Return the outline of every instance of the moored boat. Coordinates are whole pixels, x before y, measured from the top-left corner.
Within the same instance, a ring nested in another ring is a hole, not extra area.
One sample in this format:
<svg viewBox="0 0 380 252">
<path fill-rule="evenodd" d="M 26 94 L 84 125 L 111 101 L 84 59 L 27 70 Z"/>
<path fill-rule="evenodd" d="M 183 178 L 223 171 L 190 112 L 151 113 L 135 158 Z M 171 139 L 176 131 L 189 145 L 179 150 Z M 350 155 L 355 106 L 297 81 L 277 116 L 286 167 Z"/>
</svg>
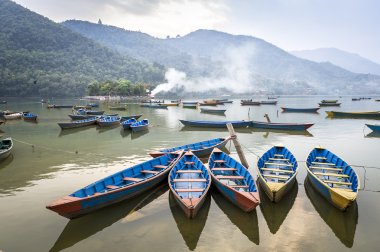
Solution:
<svg viewBox="0 0 380 252">
<path fill-rule="evenodd" d="M 143 115 L 141 114 L 137 115 L 135 115 L 121 116 L 121 121 L 123 121 L 128 120 L 133 118 L 137 120 Z"/>
<path fill-rule="evenodd" d="M 84 110 L 91 110 L 92 108 L 92 106 L 88 105 L 74 105 L 73 108 L 75 110 L 83 109 Z"/>
<path fill-rule="evenodd" d="M 122 127 L 125 129 L 130 129 L 130 126 L 138 121 L 134 118 L 130 118 L 132 119 L 125 120 L 121 122 Z"/>
<path fill-rule="evenodd" d="M 71 105 L 62 105 L 48 104 L 47 106 L 48 110 L 50 108 L 58 108 L 56 109 L 63 108 L 72 108 L 75 106 Z"/>
<path fill-rule="evenodd" d="M 371 111 L 355 112 L 351 112 L 333 111 L 326 111 L 328 117 L 334 117 L 357 118 L 376 119 L 380 119 L 380 111 Z"/>
<path fill-rule="evenodd" d="M 369 128 L 374 132 L 380 132 L 380 124 L 367 124 L 365 125 Z"/>
<path fill-rule="evenodd" d="M 183 125 L 193 127 L 197 127 L 216 128 L 224 128 L 228 127 L 226 125 L 227 123 L 231 123 L 235 128 L 245 128 L 249 127 L 251 122 L 249 121 L 206 121 L 186 120 L 179 120 Z"/>
<path fill-rule="evenodd" d="M 23 115 L 23 113 L 21 112 L 8 112 L 10 113 L 6 113 L 2 116 L 7 120 L 21 119 Z"/>
<path fill-rule="evenodd" d="M 120 117 L 116 116 L 107 116 L 103 117 L 97 118 L 96 123 L 101 127 L 106 127 L 118 125 L 120 124 Z"/>
<path fill-rule="evenodd" d="M 220 192 L 230 201 L 244 211 L 247 212 L 253 211 L 260 202 L 260 198 L 254 179 L 244 166 L 219 149 L 215 148 L 210 156 L 208 163 L 209 170 L 213 183 Z"/>
<path fill-rule="evenodd" d="M 226 110 L 227 109 L 210 109 L 202 108 L 199 110 L 203 113 L 207 113 L 218 114 L 224 114 Z"/>
<path fill-rule="evenodd" d="M 108 109 L 110 110 L 114 110 L 123 111 L 127 110 L 127 106 L 109 106 Z"/>
<path fill-rule="evenodd" d="M 4 101 L 0 101 L 0 104 L 7 104 L 7 101 L 3 100 Z"/>
<path fill-rule="evenodd" d="M 80 120 L 64 123 L 58 123 L 61 129 L 69 129 L 82 127 L 92 125 L 96 123 L 97 122 L 97 118 L 95 117 L 91 117 L 93 118 L 89 118 L 81 120 Z"/>
<path fill-rule="evenodd" d="M 264 191 L 272 202 L 276 202 L 280 201 L 289 190 L 293 187 L 296 180 L 296 176 L 298 171 L 298 164 L 295 158 L 291 152 L 285 147 L 281 145 L 275 145 L 261 156 L 257 163 L 258 173 L 258 180 Z"/>
<path fill-rule="evenodd" d="M 263 105 L 276 105 L 277 103 L 277 101 L 260 101 L 260 104 Z"/>
<path fill-rule="evenodd" d="M 105 111 L 90 111 L 92 110 L 88 111 L 88 109 L 85 113 L 88 115 L 103 115 Z"/>
<path fill-rule="evenodd" d="M 256 105 L 260 105 L 262 104 L 258 101 L 246 100 L 241 100 L 241 105 L 243 106 Z"/>
<path fill-rule="evenodd" d="M 164 107 L 164 105 L 156 104 L 141 104 L 140 107 L 150 108 L 157 109 L 167 109 L 167 108 L 166 104 Z"/>
<path fill-rule="evenodd" d="M 251 121 L 250 123 L 250 127 L 257 128 L 269 129 L 284 130 L 306 130 L 315 124 L 309 123 L 302 124 L 288 123 L 273 123 L 265 122 Z"/>
<path fill-rule="evenodd" d="M 36 114 L 28 113 L 24 113 L 23 115 L 23 119 L 29 121 L 36 121 L 38 116 Z"/>
<path fill-rule="evenodd" d="M 294 108 L 286 107 L 282 107 L 280 108 L 284 111 L 282 112 L 286 112 L 303 113 L 318 113 L 316 112 L 320 109 L 319 107 L 315 108 Z"/>
<path fill-rule="evenodd" d="M 193 152 L 192 153 L 198 157 L 202 157 L 206 156 L 210 154 L 214 148 L 220 148 L 218 149 L 225 147 L 225 146 L 230 139 L 231 138 L 228 137 L 224 138 L 217 138 L 199 142 L 194 143 L 175 147 L 166 149 L 163 149 L 149 153 L 152 157 L 157 157 L 162 155 L 166 153 L 172 152 L 180 150 L 185 150 L 185 151 L 189 150 Z"/>
<path fill-rule="evenodd" d="M 80 189 L 69 195 L 57 200 L 45 207 L 67 218 L 75 218 L 83 215 L 103 207 L 131 198 L 139 194 L 152 188 L 167 178 L 169 172 L 178 161 L 183 152 L 177 153 L 168 153 L 160 157 L 149 160 L 116 173 L 100 180 Z"/>
<path fill-rule="evenodd" d="M 160 103 L 157 105 L 162 106 L 166 106 L 164 107 L 173 106 L 179 106 L 179 103 Z"/>
<path fill-rule="evenodd" d="M 180 159 L 172 169 L 169 174 L 168 179 L 169 186 L 177 202 L 185 213 L 188 218 L 194 218 L 202 206 L 211 185 L 211 178 L 207 168 L 203 164 L 191 151 L 187 151 Z"/>
<path fill-rule="evenodd" d="M 194 101 L 183 101 L 182 104 L 183 108 L 191 108 L 196 109 L 198 105 L 198 102 Z"/>
<path fill-rule="evenodd" d="M 10 154 L 13 147 L 13 142 L 11 138 L 9 138 L 11 137 L 0 140 L 0 161 L 1 161 L 8 157 Z"/>
<path fill-rule="evenodd" d="M 319 103 L 320 108 L 321 107 L 335 106 L 339 106 L 342 104 L 340 103 Z"/>
<path fill-rule="evenodd" d="M 317 147 L 311 151 L 306 161 L 307 175 L 313 187 L 324 197 L 337 208 L 343 211 L 347 209 L 356 199 L 360 185 L 360 181 L 358 176 L 354 170 L 344 161 L 333 153 L 322 147 Z"/>
<path fill-rule="evenodd" d="M 138 122 L 136 122 L 130 125 L 130 127 L 132 131 L 132 132 L 136 132 L 141 131 L 148 130 L 149 125 L 149 121 L 148 119 L 144 119 Z"/>
</svg>

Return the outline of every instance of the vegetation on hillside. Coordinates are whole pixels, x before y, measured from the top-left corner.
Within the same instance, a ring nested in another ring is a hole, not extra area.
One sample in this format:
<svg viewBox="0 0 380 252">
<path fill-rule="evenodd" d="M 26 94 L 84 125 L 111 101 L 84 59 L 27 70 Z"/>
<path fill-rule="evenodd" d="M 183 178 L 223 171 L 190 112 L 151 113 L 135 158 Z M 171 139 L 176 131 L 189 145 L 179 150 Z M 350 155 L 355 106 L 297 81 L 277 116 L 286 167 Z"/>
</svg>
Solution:
<svg viewBox="0 0 380 252">
<path fill-rule="evenodd" d="M 102 82 L 96 81 L 92 82 L 88 87 L 87 93 L 92 96 L 107 95 L 133 96 L 144 96 L 147 94 L 147 90 L 149 90 L 152 88 L 149 84 L 137 83 L 134 84 L 130 81 L 125 79 L 121 79 L 116 81 L 106 81 Z"/>
</svg>

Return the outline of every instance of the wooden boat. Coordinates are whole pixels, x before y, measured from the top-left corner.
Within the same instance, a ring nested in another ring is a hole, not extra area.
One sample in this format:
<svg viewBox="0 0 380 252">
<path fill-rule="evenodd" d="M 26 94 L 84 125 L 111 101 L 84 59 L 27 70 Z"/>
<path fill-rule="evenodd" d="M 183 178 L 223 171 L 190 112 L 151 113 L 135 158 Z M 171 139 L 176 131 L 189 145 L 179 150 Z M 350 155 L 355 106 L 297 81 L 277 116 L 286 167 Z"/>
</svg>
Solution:
<svg viewBox="0 0 380 252">
<path fill-rule="evenodd" d="M 320 108 L 321 107 L 334 106 L 339 106 L 342 104 L 340 103 L 319 103 Z"/>
<path fill-rule="evenodd" d="M 347 209 L 356 199 L 360 185 L 360 181 L 358 176 L 354 170 L 344 161 L 333 153 L 321 147 L 317 147 L 311 151 L 307 159 L 306 164 L 309 179 L 313 187 L 324 197 L 337 208 L 343 211 Z"/>
<path fill-rule="evenodd" d="M 97 117 L 98 116 L 92 115 L 67 115 L 73 120 L 83 120 L 85 119 Z M 116 117 L 119 115 L 117 114 L 109 114 L 105 115 L 101 115 L 104 117 Z"/>
<path fill-rule="evenodd" d="M 260 104 L 263 105 L 276 105 L 277 103 L 277 101 L 261 101 Z"/>
<path fill-rule="evenodd" d="M 103 115 L 105 111 L 86 111 L 86 114 L 89 115 Z"/>
<path fill-rule="evenodd" d="M 352 101 L 360 101 L 362 99 L 358 98 L 352 98 Z"/>
<path fill-rule="evenodd" d="M 0 161 L 6 159 L 10 154 L 13 147 L 13 142 L 11 138 L 6 138 L 0 141 Z"/>
<path fill-rule="evenodd" d="M 227 109 L 210 109 L 202 108 L 199 110 L 203 113 L 207 113 L 218 114 L 224 114 L 226 110 Z"/>
<path fill-rule="evenodd" d="M 380 119 L 380 111 L 374 111 L 356 112 L 350 112 L 332 111 L 326 111 L 328 117 L 334 117 L 357 118 L 376 119 Z"/>
<path fill-rule="evenodd" d="M 244 211 L 247 212 L 253 211 L 260 202 L 260 198 L 254 179 L 244 166 L 219 149 L 215 148 L 209 158 L 208 165 L 210 173 L 213 183 L 220 192 L 230 201 Z"/>
<path fill-rule="evenodd" d="M 4 123 L 6 122 L 2 120 L 0 120 L 0 121 L 0 125 Z"/>
<path fill-rule="evenodd" d="M 319 107 L 315 108 L 292 108 L 286 107 L 282 107 L 280 108 L 284 111 L 282 112 L 287 112 L 304 113 L 318 113 L 316 112 L 320 109 Z"/>
<path fill-rule="evenodd" d="M 23 113 L 21 112 L 12 112 L 8 113 L 6 113 L 2 116 L 7 120 L 20 119 L 21 119 L 23 115 Z"/>
<path fill-rule="evenodd" d="M 219 104 L 227 104 L 225 103 L 229 104 L 234 102 L 232 100 L 224 99 L 218 99 L 215 101 Z"/>
<path fill-rule="evenodd" d="M 183 100 L 182 104 L 183 108 L 191 108 L 196 109 L 198 105 L 198 102 L 190 101 L 184 102 Z"/>
<path fill-rule="evenodd" d="M 380 99 L 375 99 L 376 102 L 380 102 Z"/>
<path fill-rule="evenodd" d="M 177 202 L 185 213 L 188 218 L 194 218 L 202 206 L 211 185 L 211 179 L 208 170 L 198 158 L 190 151 L 188 151 L 182 156 L 178 162 L 172 169 L 169 174 L 168 179 L 170 189 L 174 195 Z"/>
<path fill-rule="evenodd" d="M 121 171 L 100 180 L 78 190 L 71 194 L 53 202 L 45 207 L 67 218 L 75 218 L 83 215 L 103 207 L 131 198 L 151 189 L 167 178 L 169 172 L 176 164 L 183 153 L 179 152 L 180 153 L 168 153 L 160 157 L 152 159 Z"/>
<path fill-rule="evenodd" d="M 24 113 L 23 115 L 23 119 L 29 121 L 36 121 L 38 116 L 35 114 L 28 113 Z"/>
<path fill-rule="evenodd" d="M 97 118 L 96 123 L 101 127 L 106 127 L 118 125 L 120 124 L 120 117 L 116 116 L 107 116 L 103 117 Z"/>
<path fill-rule="evenodd" d="M 219 105 L 219 104 L 215 102 L 216 103 L 200 103 L 197 105 L 202 106 L 215 106 Z"/>
<path fill-rule="evenodd" d="M 166 154 L 164 153 L 168 153 L 180 150 L 188 150 L 192 151 L 192 153 L 198 157 L 202 157 L 207 156 L 211 153 L 214 148 L 220 148 L 218 149 L 225 147 L 225 146 L 230 139 L 231 138 L 228 137 L 224 138 L 217 138 L 199 142 L 194 143 L 175 147 L 166 149 L 163 149 L 149 153 L 152 157 L 156 157 Z"/>
<path fill-rule="evenodd" d="M 3 100 L 4 101 L 0 101 L 0 104 L 7 104 L 7 101 Z"/>
<path fill-rule="evenodd" d="M 271 99 L 277 99 L 277 97 L 272 96 L 268 96 L 267 98 L 268 100 Z"/>
<path fill-rule="evenodd" d="M 82 127 L 90 125 L 92 125 L 96 124 L 97 120 L 96 116 L 91 118 L 83 119 L 84 120 L 79 120 L 71 122 L 63 123 L 58 123 L 61 129 L 69 129 Z"/>
<path fill-rule="evenodd" d="M 93 108 L 99 107 L 99 104 L 95 103 L 90 103 L 85 106 L 91 106 L 89 107 Z"/>
<path fill-rule="evenodd" d="M 226 124 L 229 123 L 230 123 L 236 128 L 245 128 L 249 127 L 251 122 L 249 121 L 205 121 L 185 120 L 179 120 L 183 125 L 193 127 L 197 127 L 216 128 L 226 128 Z"/>
<path fill-rule="evenodd" d="M 110 110 L 114 110 L 123 111 L 127 110 L 127 107 L 125 106 L 109 106 L 108 109 Z"/>
<path fill-rule="evenodd" d="M 160 103 L 157 105 L 166 107 L 171 106 L 179 106 L 179 103 Z"/>
<path fill-rule="evenodd" d="M 374 132 L 380 132 L 380 124 L 367 124 L 365 125 L 369 128 Z"/>
<path fill-rule="evenodd" d="M 122 127 L 125 129 L 130 129 L 130 126 L 138 121 L 134 118 L 130 118 L 132 119 L 125 120 L 121 122 Z"/>
<path fill-rule="evenodd" d="M 262 104 L 258 101 L 246 100 L 241 100 L 241 105 L 243 106 L 256 105 L 260 105 Z"/>
<path fill-rule="evenodd" d="M 336 103 L 339 101 L 337 100 L 322 100 L 321 103 Z"/>
<path fill-rule="evenodd" d="M 137 120 L 138 119 L 143 115 L 141 114 L 137 115 L 133 115 L 125 116 L 121 116 L 121 121 L 123 121 L 128 120 L 133 118 Z"/>
<path fill-rule="evenodd" d="M 77 105 L 73 106 L 73 109 L 76 110 L 83 109 L 84 110 L 88 110 L 92 109 L 92 106 L 88 105 Z"/>
<path fill-rule="evenodd" d="M 309 123 L 304 124 L 284 123 L 271 123 L 265 122 L 251 121 L 250 123 L 250 127 L 257 128 L 269 129 L 284 130 L 306 130 L 315 124 Z"/>
<path fill-rule="evenodd" d="M 140 107 L 150 108 L 157 109 L 167 109 L 167 106 L 156 104 L 141 104 Z"/>
<path fill-rule="evenodd" d="M 298 171 L 298 164 L 295 158 L 291 152 L 285 147 L 281 145 L 275 145 L 260 157 L 257 164 L 258 172 L 258 180 L 262 187 L 264 191 L 272 202 L 276 202 L 280 201 L 285 194 L 293 187 L 296 180 L 296 176 Z"/>
<path fill-rule="evenodd" d="M 48 104 L 47 106 L 48 110 L 50 108 L 58 108 L 56 109 L 63 108 L 73 108 L 73 105 L 62 105 Z"/>
<path fill-rule="evenodd" d="M 136 122 L 130 125 L 130 127 L 132 131 L 133 132 L 137 132 L 141 131 L 148 130 L 149 125 L 149 121 L 148 119 L 144 119 L 138 122 Z"/>
</svg>

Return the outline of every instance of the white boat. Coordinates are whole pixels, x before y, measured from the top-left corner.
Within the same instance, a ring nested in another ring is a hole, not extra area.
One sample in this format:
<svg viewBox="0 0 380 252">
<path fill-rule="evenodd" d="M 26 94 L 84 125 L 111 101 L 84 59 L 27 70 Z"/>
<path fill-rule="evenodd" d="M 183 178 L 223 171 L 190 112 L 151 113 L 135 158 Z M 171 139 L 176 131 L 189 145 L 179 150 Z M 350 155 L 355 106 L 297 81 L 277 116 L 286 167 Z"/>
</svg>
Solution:
<svg viewBox="0 0 380 252">
<path fill-rule="evenodd" d="M 17 119 L 21 119 L 23 115 L 23 113 L 19 112 L 15 112 L 17 113 L 4 114 L 3 117 L 7 120 Z"/>
</svg>

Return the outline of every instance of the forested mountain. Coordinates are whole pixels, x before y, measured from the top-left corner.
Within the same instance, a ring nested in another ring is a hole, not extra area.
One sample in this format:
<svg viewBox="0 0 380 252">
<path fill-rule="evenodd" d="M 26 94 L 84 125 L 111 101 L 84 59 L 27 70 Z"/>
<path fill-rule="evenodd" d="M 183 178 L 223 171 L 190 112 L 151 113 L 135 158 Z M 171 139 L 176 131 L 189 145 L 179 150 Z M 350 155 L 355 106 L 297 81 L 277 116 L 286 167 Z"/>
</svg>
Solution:
<svg viewBox="0 0 380 252">
<path fill-rule="evenodd" d="M 73 31 L 42 16 L 28 10 L 8 0 L 0 0 L 0 96 L 13 95 L 21 96 L 25 95 L 76 96 L 84 94 L 88 85 L 92 81 L 127 79 L 133 82 L 142 82 L 155 83 L 163 81 L 164 66 L 154 65 L 140 61 L 126 55 L 121 55 L 117 52 L 101 45 Z"/>
<path fill-rule="evenodd" d="M 298 57 L 310 60 L 317 62 L 331 62 L 331 63 L 344 68 L 350 71 L 357 73 L 369 73 L 373 74 L 380 75 L 380 65 L 357 54 L 351 53 L 341 50 L 334 48 L 318 48 L 320 49 L 297 51 L 289 52 Z"/>
<path fill-rule="evenodd" d="M 299 58 L 261 39 L 249 36 L 233 35 L 227 33 L 210 30 L 198 30 L 182 37 L 166 39 L 159 39 L 140 32 L 129 31 L 111 26 L 92 24 L 88 22 L 71 20 L 64 22 L 65 26 L 108 47 L 119 51 L 119 52 L 133 55 L 149 62 L 157 62 L 168 67 L 173 67 L 187 73 L 192 78 L 202 78 L 215 79 L 215 85 L 219 85 L 221 76 L 225 79 L 237 82 L 245 81 L 244 85 L 249 86 L 246 90 L 240 87 L 240 91 L 276 93 L 303 94 L 308 93 L 313 94 L 317 93 L 326 94 L 339 93 L 343 94 L 379 92 L 380 82 L 380 76 L 365 74 L 356 74 L 327 62 L 319 63 Z"/>
</svg>

